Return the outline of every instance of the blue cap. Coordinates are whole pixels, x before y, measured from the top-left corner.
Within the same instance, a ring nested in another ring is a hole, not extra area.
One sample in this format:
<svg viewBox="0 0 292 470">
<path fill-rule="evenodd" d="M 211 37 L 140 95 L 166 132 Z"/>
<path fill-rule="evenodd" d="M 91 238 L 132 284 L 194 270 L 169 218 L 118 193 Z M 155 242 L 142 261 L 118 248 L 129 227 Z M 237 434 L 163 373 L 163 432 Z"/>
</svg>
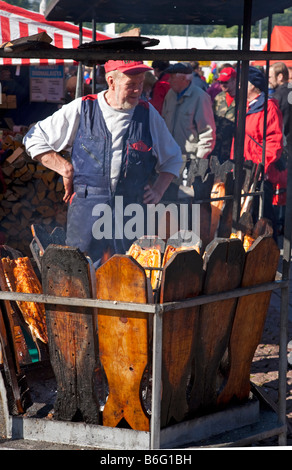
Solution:
<svg viewBox="0 0 292 470">
<path fill-rule="evenodd" d="M 176 73 L 191 74 L 193 71 L 193 69 L 190 63 L 186 62 L 180 62 L 169 66 L 165 71 L 166 72 L 172 74 Z"/>
<path fill-rule="evenodd" d="M 257 88 L 262 91 L 264 91 L 266 87 L 266 82 L 264 74 L 257 68 L 252 66 L 249 67 L 248 81 L 254 85 Z"/>
</svg>

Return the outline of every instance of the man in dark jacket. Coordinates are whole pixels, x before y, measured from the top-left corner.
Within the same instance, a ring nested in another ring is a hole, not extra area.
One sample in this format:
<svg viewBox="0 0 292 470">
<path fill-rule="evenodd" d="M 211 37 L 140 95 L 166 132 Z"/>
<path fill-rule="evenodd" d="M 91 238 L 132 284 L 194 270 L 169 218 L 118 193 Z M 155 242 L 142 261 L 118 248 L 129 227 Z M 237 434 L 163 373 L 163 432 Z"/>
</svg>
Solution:
<svg viewBox="0 0 292 470">
<path fill-rule="evenodd" d="M 202 78 L 201 67 L 198 61 L 193 61 L 191 62 L 190 62 L 193 68 L 193 83 L 205 91 L 207 91 L 208 87 L 208 85 L 204 79 Z"/>
</svg>

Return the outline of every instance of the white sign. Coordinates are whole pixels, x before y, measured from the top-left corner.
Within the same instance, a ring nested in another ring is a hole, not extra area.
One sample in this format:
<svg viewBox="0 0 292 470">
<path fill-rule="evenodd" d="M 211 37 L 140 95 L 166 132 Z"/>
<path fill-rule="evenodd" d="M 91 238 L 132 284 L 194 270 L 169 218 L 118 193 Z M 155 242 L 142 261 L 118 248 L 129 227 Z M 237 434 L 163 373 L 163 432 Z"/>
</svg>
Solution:
<svg viewBox="0 0 292 470">
<path fill-rule="evenodd" d="M 64 69 L 62 65 L 46 65 L 42 66 L 30 66 L 30 102 L 42 102 L 59 103 L 63 102 L 64 94 Z"/>
</svg>

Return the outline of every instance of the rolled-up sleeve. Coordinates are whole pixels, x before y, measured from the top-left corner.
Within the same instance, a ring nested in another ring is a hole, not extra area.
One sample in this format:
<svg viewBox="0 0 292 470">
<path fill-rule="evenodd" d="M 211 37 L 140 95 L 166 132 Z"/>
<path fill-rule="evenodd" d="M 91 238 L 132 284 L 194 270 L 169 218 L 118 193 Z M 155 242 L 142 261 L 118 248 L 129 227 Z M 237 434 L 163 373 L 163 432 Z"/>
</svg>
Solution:
<svg viewBox="0 0 292 470">
<path fill-rule="evenodd" d="M 172 136 L 167 127 L 164 120 L 153 106 L 150 103 L 150 130 L 152 138 L 153 152 L 157 159 L 158 163 L 156 168 L 158 172 L 167 172 L 179 177 L 181 167 L 183 162 L 180 148 Z"/>
<path fill-rule="evenodd" d="M 41 154 L 52 150 L 58 152 L 66 150 L 70 151 L 72 147 L 79 123 L 80 118 L 81 98 L 79 98 L 62 107 L 52 115 L 43 120 L 36 123 L 23 138 L 23 143 L 27 153 L 32 158 L 34 158 Z"/>
</svg>

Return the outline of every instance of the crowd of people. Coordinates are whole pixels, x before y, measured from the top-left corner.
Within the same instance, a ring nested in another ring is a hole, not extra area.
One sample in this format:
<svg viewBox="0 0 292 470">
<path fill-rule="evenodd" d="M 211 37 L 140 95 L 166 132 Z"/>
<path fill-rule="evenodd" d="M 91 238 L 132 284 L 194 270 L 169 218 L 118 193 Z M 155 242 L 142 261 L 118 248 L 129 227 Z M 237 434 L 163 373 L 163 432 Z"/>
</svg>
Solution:
<svg viewBox="0 0 292 470">
<path fill-rule="evenodd" d="M 224 63 L 218 69 L 212 68 L 212 80 L 206 80 L 198 62 L 180 63 L 164 66 L 164 85 L 166 93 L 157 106 L 154 93 L 150 97 L 150 101 L 162 115 L 170 132 L 181 148 L 183 160 L 180 176 L 174 182 L 178 184 L 192 185 L 199 160 L 215 155 L 221 163 L 234 158 L 234 142 L 237 110 L 236 97 L 238 86 L 236 65 Z M 264 213 L 273 223 L 275 235 L 283 230 L 285 213 L 287 178 L 287 167 L 290 107 L 289 97 L 291 79 L 288 68 L 282 61 L 270 65 L 268 80 L 263 69 L 259 67 L 250 66 L 248 76 L 247 101 L 244 146 L 244 159 L 257 164 L 262 163 L 264 152 L 265 166 L 265 190 Z M 268 85 L 267 114 L 265 123 L 265 108 L 267 83 Z"/>
<path fill-rule="evenodd" d="M 144 207 L 148 204 L 157 204 L 166 194 L 176 200 L 180 186 L 192 186 L 199 162 L 212 156 L 217 156 L 220 163 L 233 158 L 236 111 L 237 70 L 231 63 L 224 64 L 213 73 L 213 80 L 206 80 L 198 62 L 185 62 L 171 63 L 155 60 L 150 67 L 139 61 L 109 61 L 104 65 L 104 86 L 98 94 L 90 94 L 70 100 L 55 113 L 32 127 L 24 139 L 26 150 L 30 156 L 63 176 L 65 192 L 64 200 L 68 202 L 67 243 L 80 248 L 91 256 L 96 266 L 100 265 L 102 254 L 106 251 L 113 253 L 126 252 L 130 242 L 118 233 L 123 231 L 113 219 L 112 223 L 116 231 L 112 240 L 106 237 L 103 242 L 95 236 L 93 228 L 102 225 L 104 212 L 97 214 L 94 208 L 109 205 L 115 218 L 114 198 L 122 195 L 126 204 L 139 203 Z M 244 158 L 257 164 L 262 162 L 263 148 L 265 152 L 265 216 L 271 219 L 277 232 L 275 210 L 277 206 L 285 207 L 285 193 L 287 182 L 287 156 L 286 147 L 289 137 L 288 68 L 283 64 L 273 64 L 270 69 L 269 86 L 275 92 L 266 100 L 266 77 L 261 69 L 249 66 L 244 151 Z M 70 150 L 72 157 L 70 163 L 62 155 L 63 150 Z M 264 124 L 265 104 L 267 104 L 267 118 Z"/>
</svg>

